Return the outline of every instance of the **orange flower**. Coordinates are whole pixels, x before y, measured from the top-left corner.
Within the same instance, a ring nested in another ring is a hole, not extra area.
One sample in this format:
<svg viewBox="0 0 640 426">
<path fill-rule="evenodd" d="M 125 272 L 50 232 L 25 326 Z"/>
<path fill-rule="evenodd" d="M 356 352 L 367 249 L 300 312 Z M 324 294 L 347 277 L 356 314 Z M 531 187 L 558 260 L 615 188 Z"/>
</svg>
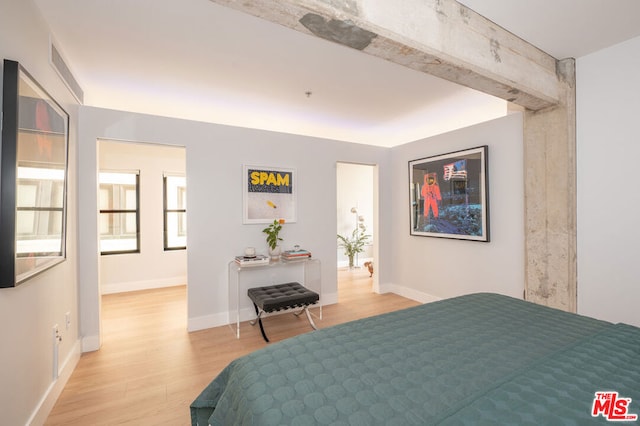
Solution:
<svg viewBox="0 0 640 426">
<path fill-rule="evenodd" d="M 285 223 L 285 219 L 279 219 L 279 224 L 281 224 L 281 225 Z"/>
</svg>

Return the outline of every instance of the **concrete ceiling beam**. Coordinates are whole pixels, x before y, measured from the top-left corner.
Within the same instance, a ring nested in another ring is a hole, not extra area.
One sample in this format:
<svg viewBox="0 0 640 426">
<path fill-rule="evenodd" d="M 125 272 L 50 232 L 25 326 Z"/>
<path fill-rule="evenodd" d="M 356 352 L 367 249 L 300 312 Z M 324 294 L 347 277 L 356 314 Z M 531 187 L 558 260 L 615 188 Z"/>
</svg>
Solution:
<svg viewBox="0 0 640 426">
<path fill-rule="evenodd" d="M 217 3 L 308 34 L 312 34 L 418 71 L 427 73 L 498 97 L 535 111 L 557 105 L 561 100 L 560 82 L 564 80 L 557 60 L 468 8 L 452 0 L 408 0 L 397 2 L 374 0 L 258 0 L 250 1 L 230 0 L 210 0 Z"/>
</svg>

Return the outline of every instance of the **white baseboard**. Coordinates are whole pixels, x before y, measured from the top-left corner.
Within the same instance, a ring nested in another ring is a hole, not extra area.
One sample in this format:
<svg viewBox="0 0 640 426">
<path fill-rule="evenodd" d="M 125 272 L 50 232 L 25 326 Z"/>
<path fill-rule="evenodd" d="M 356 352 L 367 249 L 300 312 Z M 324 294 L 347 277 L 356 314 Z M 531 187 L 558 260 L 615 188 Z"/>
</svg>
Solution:
<svg viewBox="0 0 640 426">
<path fill-rule="evenodd" d="M 187 332 L 191 332 L 226 325 L 229 323 L 228 318 L 228 313 L 224 312 L 224 313 L 213 314 L 192 318 L 188 318 Z"/>
<path fill-rule="evenodd" d="M 51 383 L 26 424 L 30 426 L 40 425 L 44 424 L 51 411 L 80 359 L 81 341 L 77 340 L 72 349 L 64 361 L 59 370 L 59 377 Z"/>
<path fill-rule="evenodd" d="M 92 336 L 87 336 L 83 337 L 81 343 L 81 347 L 82 353 L 96 351 L 100 349 L 100 335 L 94 335 Z"/>
<path fill-rule="evenodd" d="M 322 305 L 324 306 L 338 303 L 338 293 L 336 292 L 334 293 L 322 293 Z"/>
<path fill-rule="evenodd" d="M 395 287 L 393 284 L 387 283 L 379 283 L 378 293 L 380 294 L 391 293 L 395 293 L 394 288 Z"/>
<path fill-rule="evenodd" d="M 179 276 L 175 277 L 149 280 L 114 283 L 103 284 L 101 288 L 103 294 L 109 294 L 126 292 L 144 290 L 158 288 L 171 287 L 181 285 L 185 285 L 187 282 L 187 276 Z"/>
<path fill-rule="evenodd" d="M 436 301 L 441 300 L 441 298 L 436 296 L 403 286 L 398 285 L 390 283 L 388 283 L 380 286 L 380 294 L 391 292 L 418 302 L 423 303 L 428 303 Z"/>
</svg>

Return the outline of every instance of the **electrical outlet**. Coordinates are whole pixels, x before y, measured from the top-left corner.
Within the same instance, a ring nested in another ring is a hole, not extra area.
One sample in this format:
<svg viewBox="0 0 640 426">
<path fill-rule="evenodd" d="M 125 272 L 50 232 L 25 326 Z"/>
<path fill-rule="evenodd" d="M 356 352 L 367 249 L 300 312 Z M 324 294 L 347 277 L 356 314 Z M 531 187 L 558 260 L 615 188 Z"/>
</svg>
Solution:
<svg viewBox="0 0 640 426">
<path fill-rule="evenodd" d="M 53 380 L 57 380 L 59 376 L 59 364 L 58 360 L 59 354 L 59 345 L 62 339 L 59 329 L 58 324 L 53 325 L 53 340 L 52 345 L 53 343 Z"/>
<path fill-rule="evenodd" d="M 71 324 L 71 314 L 70 312 L 66 312 L 65 317 L 65 324 L 67 332 L 70 328 Z"/>
</svg>

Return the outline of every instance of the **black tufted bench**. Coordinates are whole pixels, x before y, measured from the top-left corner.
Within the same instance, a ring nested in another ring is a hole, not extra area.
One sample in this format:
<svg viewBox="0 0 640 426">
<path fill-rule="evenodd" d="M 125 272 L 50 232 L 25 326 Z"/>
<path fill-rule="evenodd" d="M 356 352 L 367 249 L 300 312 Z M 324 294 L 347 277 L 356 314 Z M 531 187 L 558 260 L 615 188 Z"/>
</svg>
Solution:
<svg viewBox="0 0 640 426">
<path fill-rule="evenodd" d="M 266 342 L 269 342 L 263 327 L 261 317 L 263 313 L 267 313 L 294 308 L 302 308 L 295 315 L 299 315 L 304 311 L 312 327 L 316 330 L 316 326 L 311 317 L 308 306 L 319 302 L 319 295 L 296 282 L 287 283 L 261 287 L 257 287 L 248 289 L 248 295 L 254 305 L 257 317 L 251 324 L 259 323 L 262 335 Z"/>
</svg>

